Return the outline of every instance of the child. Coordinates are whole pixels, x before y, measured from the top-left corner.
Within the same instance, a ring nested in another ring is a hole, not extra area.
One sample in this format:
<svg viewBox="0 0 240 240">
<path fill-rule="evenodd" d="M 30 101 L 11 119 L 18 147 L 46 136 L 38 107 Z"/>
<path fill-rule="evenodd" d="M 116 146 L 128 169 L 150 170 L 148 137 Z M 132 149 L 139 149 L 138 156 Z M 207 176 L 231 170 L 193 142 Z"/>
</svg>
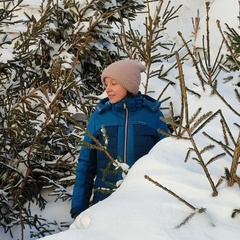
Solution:
<svg viewBox="0 0 240 240">
<path fill-rule="evenodd" d="M 139 158 L 148 153 L 155 144 L 164 137 L 158 130 L 168 131 L 166 123 L 160 119 L 163 115 L 159 109 L 160 103 L 152 98 L 139 92 L 139 87 L 141 80 L 141 72 L 145 72 L 146 67 L 139 62 L 132 60 L 121 60 L 111 64 L 103 70 L 101 80 L 106 90 L 108 97 L 102 100 L 97 104 L 96 109 L 91 115 L 88 123 L 87 130 L 90 133 L 103 145 L 105 140 L 102 131 L 102 126 L 106 131 L 108 138 L 107 150 L 114 159 L 120 158 L 124 163 L 131 167 Z M 86 147 L 82 147 L 78 161 L 75 184 L 73 192 L 71 214 L 74 219 L 75 217 L 90 206 L 90 197 L 94 191 L 93 199 L 91 204 L 95 204 L 108 196 L 97 189 L 109 189 L 109 185 L 115 185 L 118 180 L 120 180 L 120 176 L 116 174 L 107 174 L 103 180 L 103 172 L 111 162 L 107 155 L 102 151 Z M 94 142 L 89 135 L 85 134 L 84 141 L 94 144 Z"/>
</svg>

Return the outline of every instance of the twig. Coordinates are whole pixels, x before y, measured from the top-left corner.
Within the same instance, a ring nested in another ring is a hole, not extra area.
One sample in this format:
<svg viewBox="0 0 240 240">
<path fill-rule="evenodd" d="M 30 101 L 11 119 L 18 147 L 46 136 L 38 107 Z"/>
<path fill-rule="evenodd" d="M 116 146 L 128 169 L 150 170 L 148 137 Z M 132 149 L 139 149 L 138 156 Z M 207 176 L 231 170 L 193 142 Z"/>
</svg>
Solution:
<svg viewBox="0 0 240 240">
<path fill-rule="evenodd" d="M 146 179 L 153 183 L 157 186 L 168 192 L 170 194 L 185 204 L 193 210 L 194 210 L 194 212 L 190 214 L 187 218 L 185 218 L 183 222 L 176 226 L 176 228 L 179 228 L 189 221 L 192 217 L 196 215 L 196 213 L 206 213 L 206 208 L 197 208 L 195 207 L 191 204 L 178 195 L 174 193 L 174 192 L 160 184 L 160 183 L 154 180 L 147 175 L 144 175 L 145 179 Z M 210 223 L 212 227 L 216 227 L 215 226 L 210 219 Z"/>
<path fill-rule="evenodd" d="M 154 180 L 147 175 L 144 176 L 145 178 L 146 179 L 153 183 L 157 186 L 168 192 L 170 194 L 185 204 L 193 210 L 195 211 L 199 209 L 193 206 L 193 205 L 189 203 L 179 196 L 169 189 L 165 187 L 158 182 Z"/>
</svg>

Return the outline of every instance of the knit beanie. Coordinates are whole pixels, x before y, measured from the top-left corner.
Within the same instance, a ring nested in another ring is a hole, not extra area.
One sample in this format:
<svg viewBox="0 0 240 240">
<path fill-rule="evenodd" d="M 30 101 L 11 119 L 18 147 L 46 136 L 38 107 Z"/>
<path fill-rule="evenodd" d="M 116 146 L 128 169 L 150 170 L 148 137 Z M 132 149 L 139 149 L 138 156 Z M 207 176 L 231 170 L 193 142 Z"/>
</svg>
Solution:
<svg viewBox="0 0 240 240">
<path fill-rule="evenodd" d="M 104 79 L 108 77 L 113 79 L 120 83 L 123 87 L 131 93 L 136 94 L 138 93 L 141 80 L 141 72 L 145 72 L 146 68 L 143 64 L 134 60 L 120 60 L 111 64 L 106 68 L 104 69 L 102 73 L 101 80 L 105 87 L 105 83 Z"/>
</svg>

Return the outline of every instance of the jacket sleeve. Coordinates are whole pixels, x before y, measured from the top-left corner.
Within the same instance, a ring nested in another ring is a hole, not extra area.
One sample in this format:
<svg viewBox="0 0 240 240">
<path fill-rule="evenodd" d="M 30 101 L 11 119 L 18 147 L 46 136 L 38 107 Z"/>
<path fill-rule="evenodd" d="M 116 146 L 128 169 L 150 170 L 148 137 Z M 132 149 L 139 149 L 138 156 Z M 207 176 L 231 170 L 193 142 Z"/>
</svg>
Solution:
<svg viewBox="0 0 240 240">
<path fill-rule="evenodd" d="M 71 211 L 70 211 L 72 218 L 75 214 L 79 214 L 83 211 L 86 210 L 89 206 L 90 199 L 92 194 L 93 185 L 96 172 L 97 159 L 96 158 L 96 150 L 94 149 L 90 149 L 89 147 L 83 146 L 80 151 L 76 173 L 76 177 L 73 191 Z M 94 132 L 94 118 L 90 117 L 87 129 L 92 135 Z M 87 143 L 93 143 L 92 139 L 86 134 L 85 134 L 84 138 L 84 142 Z"/>
<path fill-rule="evenodd" d="M 163 117 L 163 113 L 159 110 L 159 116 L 158 127 L 159 141 L 166 137 L 166 136 L 159 132 L 159 130 L 160 130 L 167 133 L 168 131 L 169 133 L 169 130 L 167 124 L 163 121 L 160 119 Z"/>
</svg>

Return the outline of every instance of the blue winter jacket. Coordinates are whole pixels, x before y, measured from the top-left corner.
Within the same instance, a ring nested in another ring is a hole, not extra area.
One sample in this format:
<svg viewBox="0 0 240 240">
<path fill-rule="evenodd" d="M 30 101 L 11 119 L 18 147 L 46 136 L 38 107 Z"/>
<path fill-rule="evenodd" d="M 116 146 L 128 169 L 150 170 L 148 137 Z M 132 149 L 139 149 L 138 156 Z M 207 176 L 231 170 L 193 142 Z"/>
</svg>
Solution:
<svg viewBox="0 0 240 240">
<path fill-rule="evenodd" d="M 89 120 L 87 130 L 105 146 L 102 130 L 103 125 L 108 137 L 108 142 L 107 147 L 108 151 L 114 159 L 119 158 L 131 167 L 139 158 L 148 153 L 151 148 L 160 140 L 165 137 L 157 130 L 168 131 L 166 124 L 160 119 L 163 115 L 159 109 L 161 103 L 148 96 L 140 93 L 133 98 L 126 98 L 115 104 L 111 104 L 108 98 L 101 100 L 92 114 Z M 109 185 L 115 185 L 117 181 L 121 179 L 121 174 L 107 174 L 103 180 L 104 171 L 110 163 L 110 161 L 106 154 L 102 151 L 86 147 L 82 147 L 79 156 L 75 182 L 72 199 L 71 215 L 79 214 L 90 206 L 90 198 L 94 189 L 105 188 L 109 189 Z M 107 197 L 108 195 L 95 190 L 91 205 Z M 84 142 L 94 143 L 94 141 L 85 133 Z"/>
</svg>

